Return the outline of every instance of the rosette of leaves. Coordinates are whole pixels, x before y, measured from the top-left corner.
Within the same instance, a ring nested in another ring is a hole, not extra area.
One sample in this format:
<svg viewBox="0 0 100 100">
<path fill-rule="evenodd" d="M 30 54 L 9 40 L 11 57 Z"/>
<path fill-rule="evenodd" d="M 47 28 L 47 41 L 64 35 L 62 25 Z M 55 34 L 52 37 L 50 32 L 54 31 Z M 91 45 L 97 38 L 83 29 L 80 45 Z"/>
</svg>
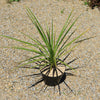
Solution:
<svg viewBox="0 0 100 100">
<path fill-rule="evenodd" d="M 69 32 L 77 21 L 79 17 L 79 16 L 72 22 L 73 17 L 71 17 L 73 12 L 73 10 L 72 10 L 67 19 L 63 27 L 62 28 L 60 33 L 57 39 L 56 38 L 56 34 L 54 33 L 53 20 L 52 21 L 52 26 L 50 31 L 48 27 L 46 31 L 46 33 L 43 29 L 41 25 L 36 17 L 29 8 L 26 8 L 26 12 L 28 16 L 32 22 L 35 26 L 38 31 L 38 33 L 40 36 L 42 40 L 41 42 L 39 39 L 33 39 L 35 38 L 26 34 L 22 33 L 24 35 L 33 41 L 33 43 L 27 42 L 20 39 L 15 38 L 10 36 L 2 35 L 0 35 L 0 36 L 14 40 L 25 44 L 31 47 L 35 47 L 33 48 L 29 48 L 17 46 L 11 47 L 10 48 L 18 49 L 27 51 L 35 53 L 36 55 L 25 60 L 20 62 L 20 65 L 17 67 L 22 67 L 27 65 L 30 64 L 35 63 L 33 64 L 34 66 L 28 68 L 39 68 L 40 70 L 48 66 L 50 70 L 54 68 L 57 68 L 58 65 L 61 64 L 72 69 L 72 67 L 66 63 L 65 62 L 66 56 L 69 53 L 75 48 L 77 44 L 72 47 L 68 50 L 67 49 L 78 39 L 87 32 L 87 30 L 83 32 L 72 40 L 70 42 L 70 39 L 76 31 L 77 29 L 77 28 L 72 32 L 68 35 Z M 64 56 L 65 56 L 63 59 L 61 59 L 63 55 Z"/>
</svg>

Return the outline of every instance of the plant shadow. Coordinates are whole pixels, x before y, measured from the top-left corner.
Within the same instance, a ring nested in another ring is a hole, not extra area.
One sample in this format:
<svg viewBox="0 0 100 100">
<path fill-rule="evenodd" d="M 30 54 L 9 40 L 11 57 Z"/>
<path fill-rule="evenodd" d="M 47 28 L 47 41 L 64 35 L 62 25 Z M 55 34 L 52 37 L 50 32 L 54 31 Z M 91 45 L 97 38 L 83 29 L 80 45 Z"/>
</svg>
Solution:
<svg viewBox="0 0 100 100">
<path fill-rule="evenodd" d="M 44 82 L 44 85 L 42 86 L 40 91 L 38 92 L 43 91 L 44 91 L 48 88 L 46 87 L 52 86 L 50 87 L 54 87 L 54 91 L 55 90 L 55 86 L 58 86 L 59 93 L 61 96 L 61 91 L 60 86 L 63 82 L 65 86 L 74 94 L 73 90 L 72 90 L 68 84 L 65 82 L 67 81 L 65 81 L 67 76 L 77 76 L 75 75 L 66 71 L 70 70 L 77 69 L 81 67 L 76 67 L 72 69 L 69 69 L 71 68 L 65 69 L 65 71 L 59 82 L 60 83 L 54 83 L 56 82 L 52 83 L 46 84 L 44 81 L 43 77 L 42 76 L 41 72 L 36 74 L 26 75 L 21 77 L 29 77 L 29 76 L 34 78 L 37 77 L 42 77 L 42 78 L 41 78 L 35 82 L 35 83 L 28 87 L 29 88 L 31 88 L 37 85 L 42 83 L 43 82 Z M 72 63 L 78 59 L 79 58 L 76 58 L 72 60 L 67 63 L 68 64 Z M 66 58 L 72 53 L 69 53 L 63 60 L 63 61 L 67 59 Z M 28 67 L 22 67 L 25 68 L 30 68 Z M 37 69 L 36 67 L 35 69 Z M 54 84 L 55 85 L 53 85 L 53 84 Z"/>
<path fill-rule="evenodd" d="M 91 39 L 97 36 L 92 36 L 94 37 L 91 37 L 79 40 L 74 43 L 79 43 L 84 41 L 87 40 Z"/>
<path fill-rule="evenodd" d="M 64 83 L 65 85 L 70 91 L 71 92 L 74 94 L 73 90 L 71 89 L 69 85 L 65 82 L 67 76 L 77 76 L 75 75 L 74 74 L 65 72 L 62 77 L 59 83 L 55 85 L 53 85 L 49 84 L 49 85 L 44 82 L 44 84 L 41 88 L 39 92 L 40 94 L 40 91 L 44 91 L 48 88 L 47 87 L 51 86 L 52 88 L 53 86 L 55 91 L 55 86 L 58 86 L 59 94 L 60 96 L 61 94 L 60 84 Z M 39 80 L 27 88 L 31 88 L 37 85 L 42 83 L 44 80 L 45 79 L 41 78 Z M 42 76 L 41 73 L 36 74 L 28 75 L 27 75 L 23 77 L 32 76 L 37 76 L 35 77 L 40 76 Z"/>
<path fill-rule="evenodd" d="M 41 83 L 42 82 L 44 82 L 44 85 L 42 86 L 40 91 L 38 92 L 43 91 L 44 91 L 48 88 L 47 87 L 51 86 L 54 87 L 54 91 L 55 90 L 55 86 L 58 86 L 59 93 L 61 96 L 61 91 L 60 86 L 63 82 L 65 86 L 74 94 L 74 92 L 66 82 L 67 81 L 65 81 L 67 76 L 77 76 L 71 73 L 66 72 L 69 70 L 73 70 L 74 69 L 74 70 L 82 67 L 74 67 L 76 68 L 70 69 L 72 68 L 65 69 L 65 72 L 59 82 L 59 83 L 54 84 L 56 83 L 53 84 L 55 85 L 52 85 L 53 83 L 46 84 L 44 81 L 44 80 L 41 73 L 41 72 L 36 74 L 26 75 L 21 77 L 26 77 L 30 76 L 34 77 L 42 77 L 42 78 L 41 78 L 38 80 L 36 81 L 38 82 L 36 82 L 27 88 L 31 88 Z M 92 37 L 81 40 L 74 42 L 77 43 L 82 42 L 89 39 L 93 38 L 96 36 Z M 72 63 L 78 59 L 79 58 L 75 58 L 66 64 L 68 64 L 68 65 Z M 65 61 L 71 53 L 72 52 L 68 53 L 62 61 Z M 31 68 L 29 67 L 21 67 L 24 68 Z M 36 67 L 35 67 L 34 69 L 40 69 Z M 59 64 L 60 64 L 60 63 L 59 62 Z"/>
</svg>

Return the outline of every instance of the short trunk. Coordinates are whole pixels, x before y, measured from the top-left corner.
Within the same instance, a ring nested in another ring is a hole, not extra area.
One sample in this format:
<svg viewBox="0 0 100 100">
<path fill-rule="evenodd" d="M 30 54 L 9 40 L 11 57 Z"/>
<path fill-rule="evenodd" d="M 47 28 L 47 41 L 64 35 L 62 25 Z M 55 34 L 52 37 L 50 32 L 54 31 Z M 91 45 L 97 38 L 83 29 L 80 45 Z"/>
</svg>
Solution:
<svg viewBox="0 0 100 100">
<path fill-rule="evenodd" d="M 60 81 L 64 74 L 65 70 L 65 66 L 61 66 L 63 65 L 59 66 L 56 68 L 52 68 L 51 72 L 49 67 L 46 67 L 41 70 L 42 76 L 46 85 L 53 86 L 57 85 L 61 82 Z"/>
</svg>

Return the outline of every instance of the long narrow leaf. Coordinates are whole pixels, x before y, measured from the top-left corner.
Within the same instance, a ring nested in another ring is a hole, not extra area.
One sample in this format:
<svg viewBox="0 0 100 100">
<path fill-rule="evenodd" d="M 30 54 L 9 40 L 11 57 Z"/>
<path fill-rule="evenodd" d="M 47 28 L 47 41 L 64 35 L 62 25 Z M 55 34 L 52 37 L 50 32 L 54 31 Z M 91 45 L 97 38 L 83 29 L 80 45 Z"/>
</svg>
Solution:
<svg viewBox="0 0 100 100">
<path fill-rule="evenodd" d="M 80 34 L 80 35 L 75 38 L 70 42 L 61 49 L 63 49 L 69 46 L 79 38 L 83 35 L 88 31 L 90 30 L 90 28 L 88 29 L 84 32 Z"/>
<path fill-rule="evenodd" d="M 33 41 L 35 42 L 37 41 L 30 36 L 22 32 L 19 32 L 24 35 Z"/>
<path fill-rule="evenodd" d="M 46 48 L 48 48 L 46 46 L 42 44 L 39 40 L 36 40 L 37 45 L 39 45 L 44 52 L 48 55 L 49 54 Z"/>
<path fill-rule="evenodd" d="M 77 27 L 68 37 L 64 43 L 62 45 L 58 51 L 57 56 L 59 53 L 59 51 L 60 53 L 62 49 L 66 44 L 67 42 L 75 32 L 77 29 Z"/>
<path fill-rule="evenodd" d="M 50 34 L 50 30 L 47 25 L 47 30 L 46 31 L 49 44 L 50 45 L 51 45 L 51 41 Z"/>
<path fill-rule="evenodd" d="M 11 39 L 12 40 L 13 40 L 26 44 L 36 47 L 36 45 L 25 41 L 23 41 L 19 39 L 12 37 L 4 35 L 0 35 L 0 36 Z"/>
<path fill-rule="evenodd" d="M 52 26 L 51 37 L 51 41 L 52 49 L 54 47 L 53 43 L 54 39 L 53 36 L 54 38 L 53 27 L 53 18 L 52 20 Z"/>
<path fill-rule="evenodd" d="M 39 41 L 40 40 L 34 39 L 30 36 L 26 34 L 25 34 L 22 32 L 20 33 L 24 35 L 35 42 L 38 49 L 41 49 L 39 48 L 42 47 L 41 50 L 43 48 L 46 54 L 47 53 L 48 55 L 48 51 L 44 48 L 46 47 Z M 40 47 L 39 47 L 39 46 L 40 46 Z"/>
<path fill-rule="evenodd" d="M 35 16 L 29 8 L 27 8 L 26 9 L 28 12 L 28 14 L 29 12 L 31 16 L 32 14 L 31 18 L 36 21 L 41 30 L 43 35 L 45 35 L 45 34 L 42 27 Z"/>
<path fill-rule="evenodd" d="M 40 67 L 40 71 L 41 70 L 45 67 L 49 65 L 49 61 L 48 63 L 46 63 L 42 66 Z"/>
<path fill-rule="evenodd" d="M 45 42 L 46 44 L 45 39 L 39 27 L 35 21 L 34 18 L 28 10 L 26 11 L 28 12 L 26 12 L 28 16 L 37 29 L 40 35 L 44 42 L 44 44 Z"/>
<path fill-rule="evenodd" d="M 71 66 L 60 60 L 59 61 L 59 62 L 73 70 L 74 70 Z"/>
<path fill-rule="evenodd" d="M 77 44 L 75 45 L 70 49 L 67 51 L 64 49 L 63 48 L 63 52 L 59 54 L 57 58 L 60 57 L 58 58 L 62 57 L 62 56 L 67 54 L 71 52 L 75 47 L 79 45 L 80 44 Z"/>
<path fill-rule="evenodd" d="M 44 61 L 46 59 L 35 59 L 32 61 L 30 61 L 26 63 L 19 65 L 18 67 L 24 66 L 35 62 L 40 61 Z"/>
<path fill-rule="evenodd" d="M 57 47 L 57 50 L 58 48 L 61 44 L 64 39 L 68 33 L 74 25 L 80 16 L 79 15 L 71 25 L 67 31 L 61 39 Z"/>
<path fill-rule="evenodd" d="M 42 56 L 42 53 L 41 55 L 37 55 L 33 57 L 31 57 L 25 60 L 18 62 L 18 64 L 20 64 L 24 62 L 32 60 L 36 58 L 38 58 Z"/>
<path fill-rule="evenodd" d="M 68 25 L 68 22 L 72 14 L 73 10 L 72 10 L 67 19 L 61 31 L 56 43 L 55 49 L 56 49 L 60 40 L 64 33 L 64 32 L 66 29 Z M 67 26 L 66 27 L 66 25 L 67 25 Z"/>
<path fill-rule="evenodd" d="M 34 49 L 30 49 L 22 47 L 1 47 L 4 48 L 9 48 L 22 50 L 33 52 L 37 54 L 42 54 L 42 53 Z"/>
<path fill-rule="evenodd" d="M 42 28 L 36 18 L 35 15 L 34 16 L 30 9 L 27 8 L 27 12 L 29 12 L 27 14 L 37 29 L 42 39 L 46 45 L 49 52 L 50 52 L 50 49 L 48 41 L 46 36 L 44 32 L 45 31 L 40 31 L 44 29 L 40 29 Z"/>
<path fill-rule="evenodd" d="M 41 36 L 46 45 L 48 44 L 47 38 L 44 32 L 42 27 L 35 16 L 29 8 L 26 8 L 26 9 L 28 13 L 27 13 L 29 17 L 32 21 L 34 25 L 35 25 Z"/>
</svg>

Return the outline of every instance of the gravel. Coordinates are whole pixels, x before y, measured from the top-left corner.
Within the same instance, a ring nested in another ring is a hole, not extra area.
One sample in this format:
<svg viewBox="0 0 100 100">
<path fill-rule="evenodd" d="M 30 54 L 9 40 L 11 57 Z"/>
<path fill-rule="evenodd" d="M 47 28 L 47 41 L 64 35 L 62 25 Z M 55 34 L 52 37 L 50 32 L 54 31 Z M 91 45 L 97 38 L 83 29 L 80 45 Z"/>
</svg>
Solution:
<svg viewBox="0 0 100 100">
<path fill-rule="evenodd" d="M 17 50 L 10 49 L 0 48 L 0 100 L 100 100 L 100 13 L 98 9 L 99 8 L 96 8 L 92 10 L 88 7 L 84 5 L 82 1 L 78 0 L 26 0 L 22 0 L 19 2 L 13 2 L 12 4 L 8 4 L 5 0 L 0 0 L 0 34 L 16 37 L 20 39 L 32 42 L 17 31 L 21 31 L 27 34 L 28 34 L 32 33 L 35 38 L 40 38 L 38 34 L 36 35 L 37 32 L 35 28 L 32 24 L 25 12 L 25 6 L 29 7 L 34 13 L 38 18 L 44 29 L 46 24 L 50 25 L 52 19 L 53 17 L 54 22 L 54 26 L 55 30 L 53 30 L 57 33 L 57 37 L 65 21 L 74 6 L 74 13 L 76 18 L 81 12 L 82 14 L 76 25 L 72 28 L 74 29 L 78 24 L 80 24 L 79 28 L 75 35 L 75 36 L 90 27 L 91 28 L 81 39 L 92 37 L 94 38 L 92 38 L 84 41 L 77 47 L 74 50 L 66 61 L 67 62 L 76 57 L 79 57 L 79 59 L 72 63 L 70 64 L 74 67 L 82 67 L 75 70 L 77 71 L 74 71 L 68 70 L 68 72 L 76 75 L 77 76 L 72 76 L 68 75 L 65 80 L 68 85 L 73 89 L 73 93 L 66 87 L 64 83 L 60 84 L 61 91 L 61 95 L 59 95 L 58 87 L 55 87 L 55 92 L 53 87 L 49 87 L 44 91 L 45 87 L 42 86 L 45 84 L 42 82 L 34 87 L 28 89 L 28 87 L 32 85 L 34 83 L 39 79 L 42 77 L 22 77 L 22 76 L 40 72 L 38 70 L 28 69 L 15 69 L 15 67 L 19 61 L 23 59 L 23 60 L 33 55 L 33 54 L 25 51 Z M 0 47 L 5 46 L 18 45 L 22 45 L 21 43 L 0 37 Z M 62 14 L 61 12 L 64 8 L 64 12 Z M 43 87 L 42 92 L 40 91 L 42 87 Z"/>
</svg>

